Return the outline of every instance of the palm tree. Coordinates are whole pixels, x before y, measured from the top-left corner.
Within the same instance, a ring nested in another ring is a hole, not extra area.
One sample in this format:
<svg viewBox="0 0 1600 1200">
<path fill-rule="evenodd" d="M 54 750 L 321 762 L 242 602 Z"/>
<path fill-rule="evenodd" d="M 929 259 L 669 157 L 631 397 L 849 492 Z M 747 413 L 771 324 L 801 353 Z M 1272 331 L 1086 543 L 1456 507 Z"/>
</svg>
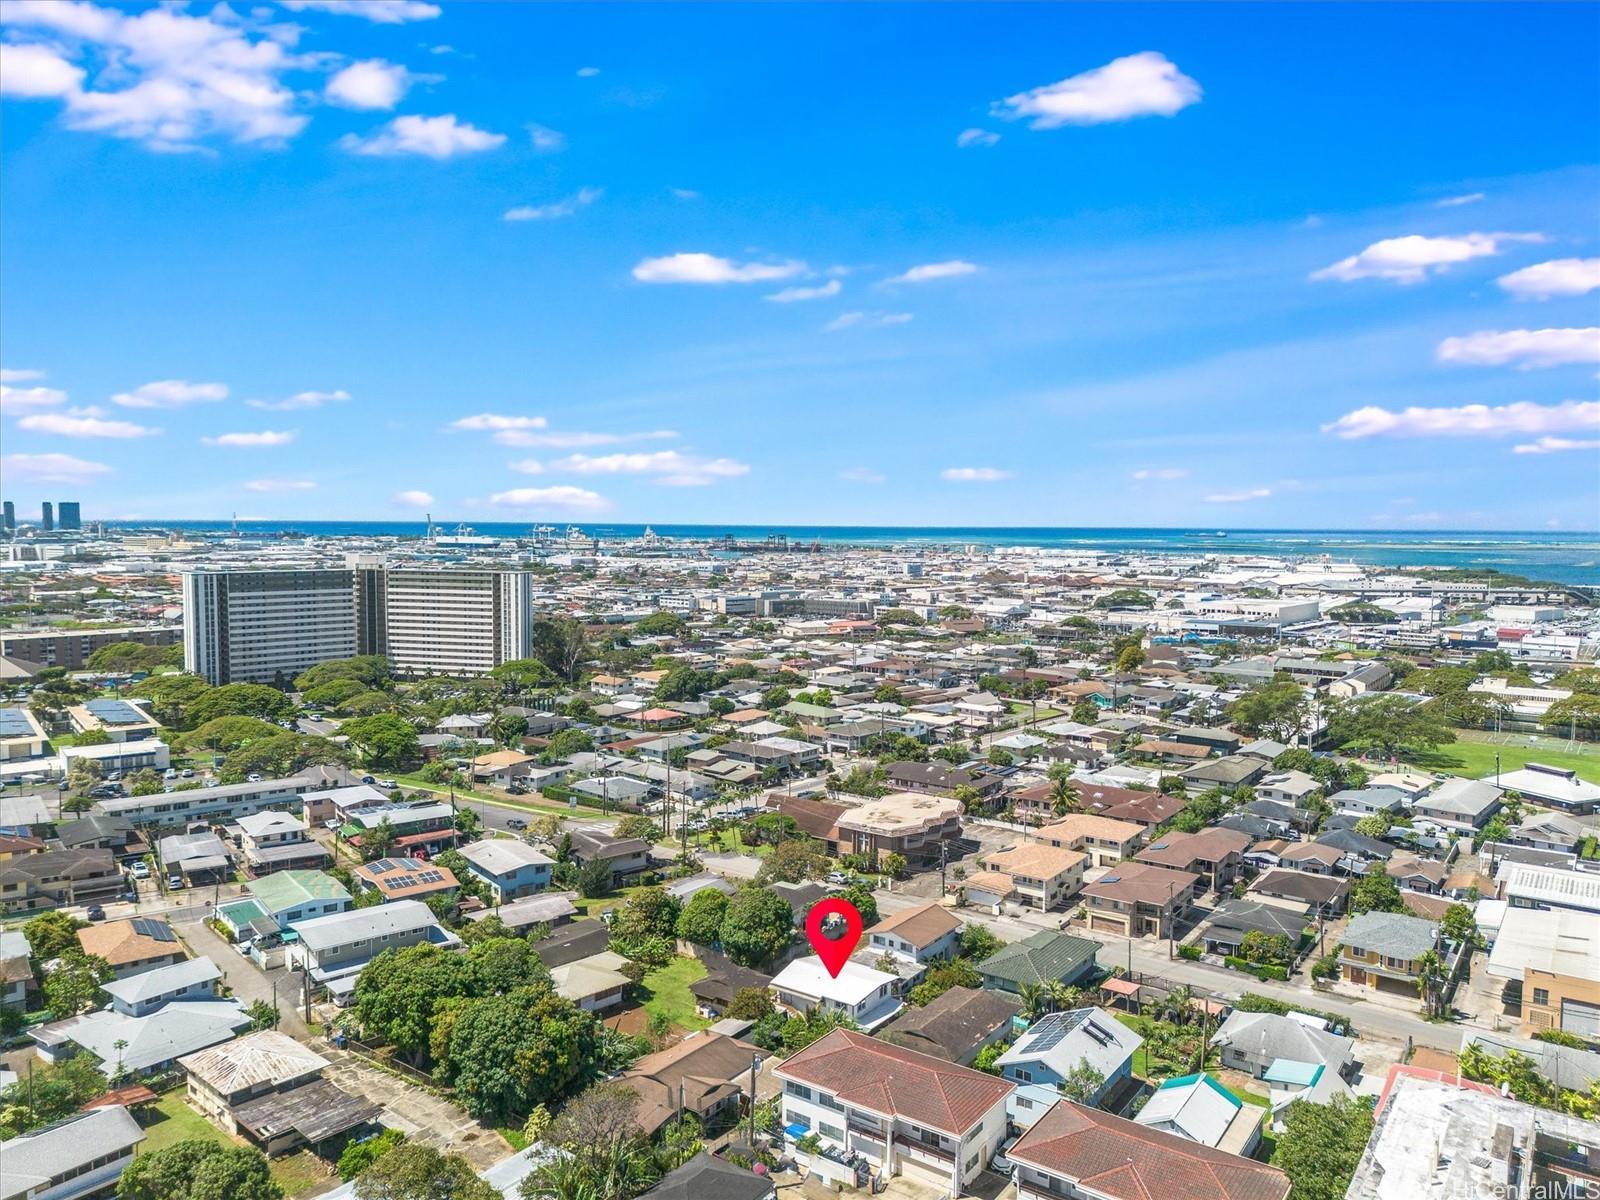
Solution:
<svg viewBox="0 0 1600 1200">
<path fill-rule="evenodd" d="M 1052 783 L 1050 790 L 1050 797 L 1053 815 L 1060 817 L 1078 811 L 1080 804 L 1078 789 L 1068 777 L 1058 777 Z"/>
<path fill-rule="evenodd" d="M 1021 1002 L 1023 1018 L 1030 1023 L 1047 1010 L 1045 1004 L 1047 999 L 1045 986 L 1037 983 L 1021 983 L 1019 987 L 1019 998 Z"/>
<path fill-rule="evenodd" d="M 1187 1024 L 1190 1015 L 1193 996 L 1193 990 L 1188 984 L 1180 984 L 1169 992 L 1164 1003 L 1163 1013 L 1168 1019 L 1180 1024 Z"/>
<path fill-rule="evenodd" d="M 1430 949 L 1418 961 L 1417 985 L 1427 1016 L 1440 1019 L 1446 1015 L 1449 977 L 1443 961 L 1437 952 Z"/>
<path fill-rule="evenodd" d="M 1044 987 L 1052 1010 L 1057 1011 L 1068 1011 L 1080 1006 L 1082 998 L 1082 989 L 1066 984 L 1061 981 L 1052 981 Z"/>
</svg>

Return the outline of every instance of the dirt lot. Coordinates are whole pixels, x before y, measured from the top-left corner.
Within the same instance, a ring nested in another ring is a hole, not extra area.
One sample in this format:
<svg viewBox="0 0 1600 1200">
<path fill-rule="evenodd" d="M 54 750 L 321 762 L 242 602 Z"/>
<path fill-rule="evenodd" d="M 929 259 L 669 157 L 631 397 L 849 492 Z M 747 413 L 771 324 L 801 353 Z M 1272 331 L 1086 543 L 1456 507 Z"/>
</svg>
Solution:
<svg viewBox="0 0 1600 1200">
<path fill-rule="evenodd" d="M 476 1170 L 482 1170 L 510 1154 L 510 1145 L 494 1130 L 483 1127 L 450 1102 L 386 1072 L 372 1068 L 350 1054 L 338 1050 L 319 1040 L 313 1048 L 331 1061 L 325 1076 L 348 1092 L 365 1096 L 384 1107 L 382 1123 L 403 1130 L 410 1139 L 465 1156 Z"/>
</svg>

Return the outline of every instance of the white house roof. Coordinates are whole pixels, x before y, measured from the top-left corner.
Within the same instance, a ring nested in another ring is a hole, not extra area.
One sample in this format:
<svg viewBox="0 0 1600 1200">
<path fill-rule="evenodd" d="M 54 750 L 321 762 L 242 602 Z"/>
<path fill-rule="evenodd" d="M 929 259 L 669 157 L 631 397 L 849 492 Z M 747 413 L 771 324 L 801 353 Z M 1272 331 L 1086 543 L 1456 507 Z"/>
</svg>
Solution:
<svg viewBox="0 0 1600 1200">
<path fill-rule="evenodd" d="M 1583 979 L 1600 979 L 1600 914 L 1564 909 L 1539 910 L 1508 906 L 1502 915 L 1494 946 L 1488 959 L 1488 973 L 1496 977 L 1523 979 L 1525 969 L 1541 970 Z"/>
<path fill-rule="evenodd" d="M 137 1072 L 232 1038 L 236 1032 L 251 1022 L 240 1003 L 227 998 L 202 1001 L 179 1001 L 168 1004 L 148 1016 L 134 1017 L 102 1010 L 82 1017 L 64 1031 L 68 1038 L 100 1058 L 100 1070 L 110 1078 L 120 1066 L 128 1072 Z M 127 1042 L 120 1050 L 115 1043 Z"/>
<path fill-rule="evenodd" d="M 147 971 L 102 985 L 102 990 L 115 999 L 134 1006 L 155 997 L 187 987 L 223 977 L 221 971 L 208 957 L 199 957 Z"/>
<path fill-rule="evenodd" d="M 108 1105 L 81 1113 L 32 1133 L 22 1135 L 5 1142 L 5 1169 L 0 1174 L 0 1200 L 14 1200 L 45 1191 L 51 1179 L 64 1175 L 97 1159 L 130 1150 L 144 1140 L 145 1133 L 123 1106 Z"/>
<path fill-rule="evenodd" d="M 790 962 L 772 981 L 772 987 L 803 996 L 829 1000 L 853 1007 L 873 996 L 886 984 L 897 984 L 900 976 L 876 970 L 847 960 L 837 978 L 831 977 L 818 956 L 810 956 Z"/>
<path fill-rule="evenodd" d="M 397 900 L 377 906 L 324 916 L 294 923 L 293 928 L 303 944 L 314 952 L 347 944 L 357 939 L 420 930 L 437 924 L 436 918 L 424 903 L 413 900 Z"/>
<path fill-rule="evenodd" d="M 1500 774 L 1499 781 L 1501 786 L 1518 792 L 1531 799 L 1571 805 L 1587 804 L 1600 801 L 1600 786 L 1580 779 L 1572 771 L 1529 762 L 1524 768 Z"/>
<path fill-rule="evenodd" d="M 328 1060 L 286 1035 L 273 1030 L 262 1030 L 251 1035 L 205 1049 L 182 1059 L 179 1064 L 191 1075 L 225 1096 L 263 1084 L 279 1085 L 319 1071 L 328 1065 Z"/>
<path fill-rule="evenodd" d="M 1138 1124 L 1158 1128 L 1167 1127 L 1191 1140 L 1214 1148 L 1218 1147 L 1242 1104 L 1206 1073 L 1165 1080 L 1134 1118 Z"/>
<path fill-rule="evenodd" d="M 512 839 L 498 838 L 480 841 L 461 847 L 459 851 L 469 863 L 493 875 L 506 875 L 523 867 L 553 864 L 554 860 L 524 842 Z"/>
<path fill-rule="evenodd" d="M 270 835 L 304 831 L 307 827 L 306 823 L 298 817 L 290 813 L 277 811 L 264 811 L 239 817 L 236 822 L 246 835 L 254 839 Z"/>
</svg>

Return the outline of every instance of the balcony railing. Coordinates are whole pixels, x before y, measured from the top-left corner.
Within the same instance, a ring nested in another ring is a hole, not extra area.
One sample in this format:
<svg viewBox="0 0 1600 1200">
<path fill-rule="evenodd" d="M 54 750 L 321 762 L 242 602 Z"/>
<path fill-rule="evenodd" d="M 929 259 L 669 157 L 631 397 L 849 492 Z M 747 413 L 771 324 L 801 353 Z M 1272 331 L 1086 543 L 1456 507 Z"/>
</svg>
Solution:
<svg viewBox="0 0 1600 1200">
<path fill-rule="evenodd" d="M 894 1139 L 895 1145 L 899 1148 L 910 1152 L 914 1155 L 919 1154 L 953 1167 L 955 1160 L 954 1154 L 938 1146 L 902 1136 L 896 1135 Z"/>
<path fill-rule="evenodd" d="M 847 1129 L 851 1135 L 865 1138 L 882 1144 L 886 1142 L 886 1133 L 881 1129 L 872 1127 L 853 1122 L 848 1122 Z"/>
</svg>

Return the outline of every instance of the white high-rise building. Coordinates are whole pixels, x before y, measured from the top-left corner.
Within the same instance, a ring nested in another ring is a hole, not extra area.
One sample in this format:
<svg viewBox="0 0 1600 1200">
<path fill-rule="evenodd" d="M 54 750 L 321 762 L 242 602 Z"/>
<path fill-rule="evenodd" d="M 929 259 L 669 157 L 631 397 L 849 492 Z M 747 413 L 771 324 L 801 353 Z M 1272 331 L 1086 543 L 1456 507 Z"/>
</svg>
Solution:
<svg viewBox="0 0 1600 1200">
<path fill-rule="evenodd" d="M 504 662 L 528 657 L 531 651 L 532 614 L 530 576 L 525 572 L 470 568 L 390 568 L 384 573 L 385 651 L 402 673 L 481 674 Z"/>
<path fill-rule="evenodd" d="M 185 668 L 217 685 L 235 682 L 286 683 L 299 673 L 321 661 L 349 657 L 358 653 L 353 572 L 334 569 L 298 570 L 196 570 L 183 573 Z"/>
<path fill-rule="evenodd" d="M 503 662 L 530 656 L 533 619 L 531 579 L 526 572 L 479 568 L 387 567 L 379 560 L 363 557 L 344 569 L 194 570 L 183 576 L 185 667 L 215 684 L 234 682 L 285 683 L 315 663 L 362 654 L 387 654 L 397 671 L 408 674 L 483 674 Z"/>
</svg>

